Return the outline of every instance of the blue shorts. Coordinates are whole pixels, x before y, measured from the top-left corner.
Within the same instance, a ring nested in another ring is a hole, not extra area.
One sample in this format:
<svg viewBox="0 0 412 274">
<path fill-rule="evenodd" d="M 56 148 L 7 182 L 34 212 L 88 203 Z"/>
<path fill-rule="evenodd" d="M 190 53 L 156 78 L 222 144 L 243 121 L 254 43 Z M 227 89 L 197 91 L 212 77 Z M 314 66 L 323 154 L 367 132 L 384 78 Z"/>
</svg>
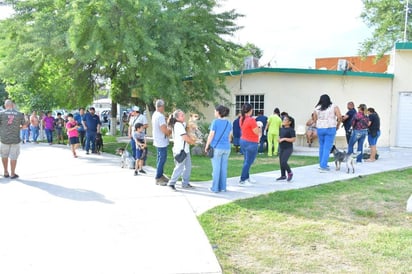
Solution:
<svg viewBox="0 0 412 274">
<path fill-rule="evenodd" d="M 141 160 L 145 160 L 147 153 L 147 148 L 143 149 L 137 148 L 136 151 L 136 159 Z"/>
<path fill-rule="evenodd" d="M 378 139 L 380 135 L 380 131 L 377 131 L 377 133 L 375 137 L 371 137 L 373 136 L 369 133 L 368 134 L 368 142 L 370 146 L 376 146 L 377 142 Z"/>
<path fill-rule="evenodd" d="M 69 139 L 69 143 L 73 145 L 76 144 L 80 143 L 79 142 L 79 138 L 77 137 L 70 137 Z"/>
</svg>

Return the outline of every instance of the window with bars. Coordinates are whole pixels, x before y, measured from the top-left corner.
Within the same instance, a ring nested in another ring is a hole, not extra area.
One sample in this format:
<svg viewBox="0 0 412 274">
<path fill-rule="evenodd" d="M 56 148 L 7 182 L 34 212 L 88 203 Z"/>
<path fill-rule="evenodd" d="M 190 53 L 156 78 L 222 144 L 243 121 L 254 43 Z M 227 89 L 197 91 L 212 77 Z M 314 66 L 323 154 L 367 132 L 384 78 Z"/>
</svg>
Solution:
<svg viewBox="0 0 412 274">
<path fill-rule="evenodd" d="M 248 103 L 250 103 L 253 107 L 253 116 L 257 116 L 257 114 L 261 111 L 265 112 L 264 111 L 264 95 L 262 94 L 257 94 L 253 95 L 236 95 L 235 102 L 235 114 L 240 113 L 242 108 L 243 104 Z"/>
</svg>

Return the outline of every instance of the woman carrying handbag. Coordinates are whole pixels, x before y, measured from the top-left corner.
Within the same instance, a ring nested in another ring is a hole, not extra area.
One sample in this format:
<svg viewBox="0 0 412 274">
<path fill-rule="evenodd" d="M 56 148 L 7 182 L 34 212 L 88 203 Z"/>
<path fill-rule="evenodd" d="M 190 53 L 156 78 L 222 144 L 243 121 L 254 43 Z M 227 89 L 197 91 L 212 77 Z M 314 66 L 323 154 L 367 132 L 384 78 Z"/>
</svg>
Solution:
<svg viewBox="0 0 412 274">
<path fill-rule="evenodd" d="M 212 173 L 213 181 L 210 191 L 215 193 L 222 192 L 226 192 L 226 184 L 227 176 L 228 160 L 230 153 L 230 133 L 232 129 L 232 123 L 225 118 L 229 113 L 229 108 L 220 105 L 215 108 L 215 115 L 216 119 L 213 120 L 210 127 L 210 131 L 208 137 L 205 147 L 205 153 L 208 153 L 209 149 L 213 147 L 213 156 L 211 159 L 213 171 Z"/>
</svg>

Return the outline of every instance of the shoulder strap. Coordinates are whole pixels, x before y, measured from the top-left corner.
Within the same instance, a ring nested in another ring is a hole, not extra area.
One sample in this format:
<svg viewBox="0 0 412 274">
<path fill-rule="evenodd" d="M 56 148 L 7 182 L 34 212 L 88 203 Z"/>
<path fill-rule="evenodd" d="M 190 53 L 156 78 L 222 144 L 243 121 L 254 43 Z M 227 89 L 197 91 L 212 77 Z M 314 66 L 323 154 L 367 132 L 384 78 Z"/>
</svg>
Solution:
<svg viewBox="0 0 412 274">
<path fill-rule="evenodd" d="M 223 135 L 229 123 L 229 121 L 227 121 L 226 125 L 222 133 L 217 142 L 215 146 L 216 147 Z"/>
</svg>

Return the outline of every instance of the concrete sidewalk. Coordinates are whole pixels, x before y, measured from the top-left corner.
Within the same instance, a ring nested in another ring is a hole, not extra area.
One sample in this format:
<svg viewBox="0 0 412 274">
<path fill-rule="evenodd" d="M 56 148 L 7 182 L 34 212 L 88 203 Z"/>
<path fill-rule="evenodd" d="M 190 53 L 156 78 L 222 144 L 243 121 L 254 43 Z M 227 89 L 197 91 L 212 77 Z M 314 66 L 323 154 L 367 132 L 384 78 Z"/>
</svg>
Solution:
<svg viewBox="0 0 412 274">
<path fill-rule="evenodd" d="M 356 174 L 346 174 L 343 170 L 319 173 L 316 165 L 293 169 L 294 179 L 292 183 L 274 182 L 279 170 L 252 176 L 258 183 L 248 187 L 239 187 L 237 177 L 228 179 L 228 192 L 216 194 L 209 192 L 210 182 L 193 182 L 195 189 L 172 191 L 167 187 L 156 186 L 153 177 L 154 170 L 149 168 L 147 176 L 133 176 L 133 170 L 120 168 L 120 157 L 111 155 L 85 155 L 83 151 L 79 151 L 79 158 L 73 158 L 67 146 L 39 144 L 24 144 L 16 170 L 21 178 L 15 180 L 0 178 L 0 273 L 165 273 L 223 273 L 210 244 L 197 220 L 198 215 L 213 207 L 233 201 L 275 191 L 306 187 L 384 171 L 412 167 L 412 149 L 380 149 L 380 161 L 356 165 Z M 316 154 L 316 149 L 307 150 L 296 148 L 295 154 Z"/>
</svg>

